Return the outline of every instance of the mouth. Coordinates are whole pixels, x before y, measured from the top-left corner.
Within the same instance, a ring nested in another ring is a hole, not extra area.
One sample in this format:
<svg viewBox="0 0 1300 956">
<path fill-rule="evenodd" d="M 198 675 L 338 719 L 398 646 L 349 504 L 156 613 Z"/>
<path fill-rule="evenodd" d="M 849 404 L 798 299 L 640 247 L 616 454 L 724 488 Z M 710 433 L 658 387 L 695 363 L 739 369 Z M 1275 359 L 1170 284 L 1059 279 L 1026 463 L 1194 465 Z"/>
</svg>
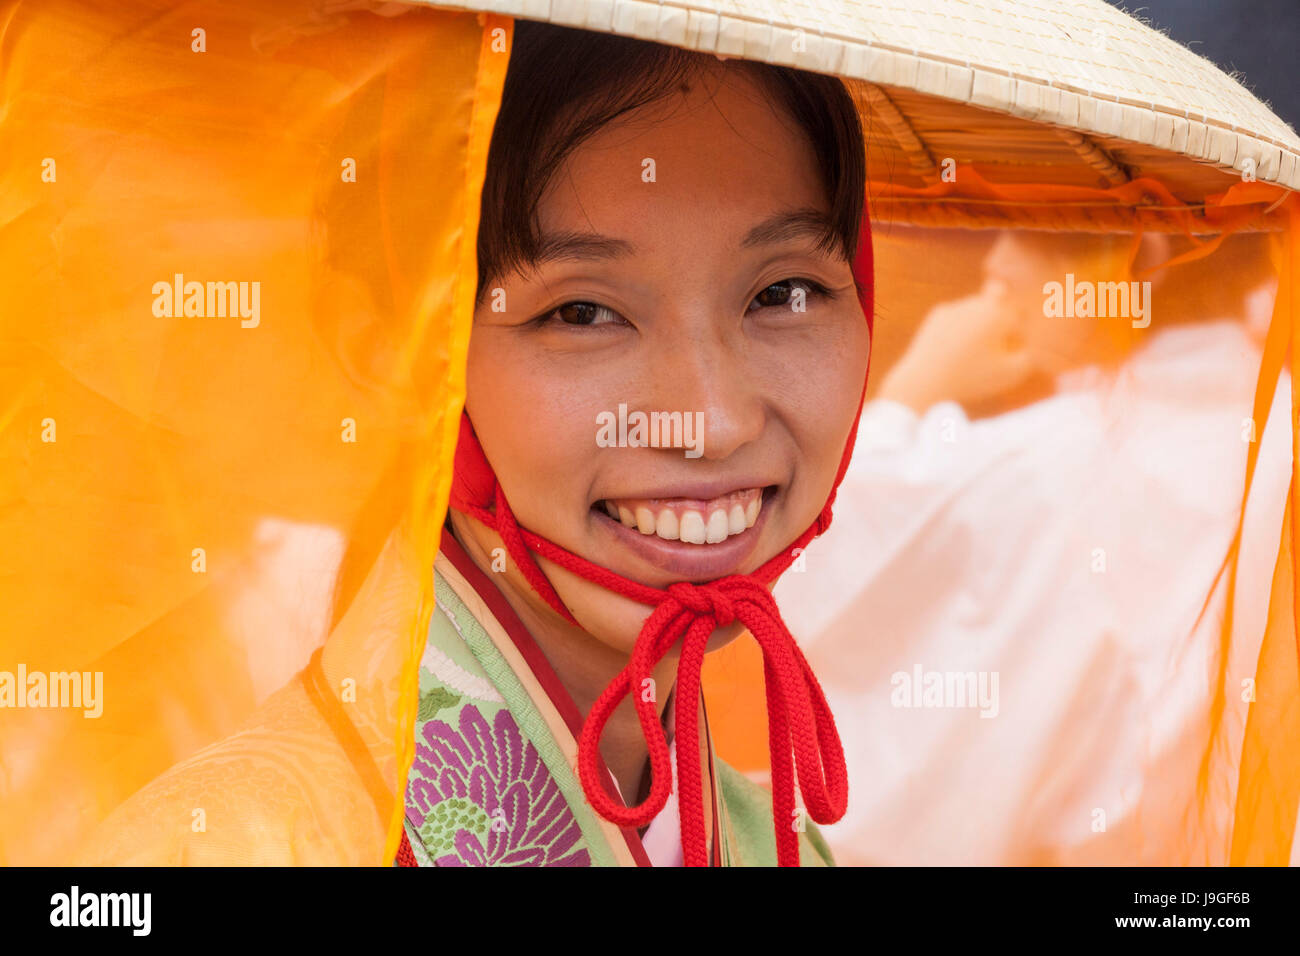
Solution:
<svg viewBox="0 0 1300 956">
<path fill-rule="evenodd" d="M 734 489 L 711 497 L 636 497 L 600 499 L 591 508 L 598 530 L 660 572 L 696 583 L 734 573 L 753 551 L 777 490 L 775 484 Z"/>
<path fill-rule="evenodd" d="M 605 499 L 597 503 L 612 519 L 620 521 L 624 526 L 637 529 L 643 536 L 655 535 L 662 539 L 700 545 L 711 545 L 719 543 L 734 535 L 742 534 L 755 524 L 761 512 L 763 488 L 752 488 L 736 491 L 708 500 L 685 498 L 643 498 Z"/>
</svg>

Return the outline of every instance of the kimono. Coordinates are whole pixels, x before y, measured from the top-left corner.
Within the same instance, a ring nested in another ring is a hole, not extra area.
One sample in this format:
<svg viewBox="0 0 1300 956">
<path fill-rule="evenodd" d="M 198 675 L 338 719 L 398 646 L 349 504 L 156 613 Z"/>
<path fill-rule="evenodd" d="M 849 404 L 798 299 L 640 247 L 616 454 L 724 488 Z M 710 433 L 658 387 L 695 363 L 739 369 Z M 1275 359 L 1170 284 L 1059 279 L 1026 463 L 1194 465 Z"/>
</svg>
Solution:
<svg viewBox="0 0 1300 956">
<path fill-rule="evenodd" d="M 416 749 L 405 792 L 405 833 L 396 863 L 409 866 L 602 866 L 683 865 L 675 791 L 642 835 L 602 819 L 587 802 L 576 771 L 582 716 L 542 652 L 488 576 L 473 563 L 448 529 L 434 568 L 436 603 L 420 668 Z M 706 715 L 701 726 L 707 747 L 713 827 L 708 837 L 710 866 L 776 866 L 771 793 L 716 757 Z M 834 866 L 829 848 L 811 820 L 799 835 L 801 866 Z M 621 797 L 611 773 L 606 785 Z M 670 725 L 674 708 L 670 700 L 666 709 Z"/>
</svg>

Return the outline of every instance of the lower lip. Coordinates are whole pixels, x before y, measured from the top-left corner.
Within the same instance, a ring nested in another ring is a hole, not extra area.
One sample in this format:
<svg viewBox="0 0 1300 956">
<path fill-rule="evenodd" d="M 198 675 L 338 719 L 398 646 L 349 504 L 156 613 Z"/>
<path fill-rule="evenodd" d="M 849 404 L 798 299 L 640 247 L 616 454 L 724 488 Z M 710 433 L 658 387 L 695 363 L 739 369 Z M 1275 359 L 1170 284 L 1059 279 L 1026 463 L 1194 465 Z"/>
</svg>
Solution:
<svg viewBox="0 0 1300 956">
<path fill-rule="evenodd" d="M 643 534 L 634 527 L 627 527 L 601 510 L 592 510 L 599 534 L 608 535 L 612 541 L 630 551 L 642 561 L 679 579 L 700 583 L 738 572 L 738 568 L 753 552 L 759 540 L 759 533 L 771 508 L 775 494 L 770 497 L 765 493 L 762 507 L 753 526 L 716 544 L 694 544 Z"/>
</svg>

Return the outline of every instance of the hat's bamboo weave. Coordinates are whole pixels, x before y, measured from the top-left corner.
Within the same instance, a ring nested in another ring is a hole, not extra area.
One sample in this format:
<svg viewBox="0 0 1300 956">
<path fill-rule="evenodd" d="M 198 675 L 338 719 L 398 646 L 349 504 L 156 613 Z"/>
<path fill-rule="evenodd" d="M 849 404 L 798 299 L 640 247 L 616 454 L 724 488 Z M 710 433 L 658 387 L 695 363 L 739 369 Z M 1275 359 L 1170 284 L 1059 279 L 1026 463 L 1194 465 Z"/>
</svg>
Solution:
<svg viewBox="0 0 1300 956">
<path fill-rule="evenodd" d="M 1071 146 L 1084 162 L 1096 169 L 1111 185 L 1121 185 L 1131 180 L 1130 175 L 1103 149 L 1088 137 L 1073 130 L 1056 128 L 1056 132 L 1065 142 Z"/>
<path fill-rule="evenodd" d="M 869 196 L 872 219 L 880 225 L 898 224 L 934 228 L 1010 228 L 1039 231 L 1070 232 L 1130 232 L 1139 229 L 1149 232 L 1214 236 L 1224 231 L 1220 226 L 1203 218 L 1206 206 L 1194 204 L 1184 207 L 1124 204 L 1113 202 L 1031 202 L 1020 199 L 1001 200 L 955 197 Z M 1262 203 L 1257 206 L 1258 215 L 1246 223 L 1235 226 L 1233 231 L 1246 232 L 1277 231 L 1283 228 L 1283 218 L 1268 215 L 1272 210 Z"/>
<path fill-rule="evenodd" d="M 939 170 L 933 155 L 917 134 L 908 120 L 881 88 L 873 84 L 863 84 L 864 95 L 859 102 L 859 110 L 863 99 L 872 113 L 892 135 L 894 141 L 905 154 L 914 171 L 927 182 L 939 181 Z"/>
<path fill-rule="evenodd" d="M 994 112 L 1024 118 L 1039 128 L 1039 136 L 1059 142 L 1053 126 L 1076 131 L 1093 139 L 1139 144 L 1184 160 L 1185 165 L 1210 164 L 1238 177 L 1245 166 L 1256 180 L 1300 190 L 1300 137 L 1239 83 L 1205 59 L 1101 0 L 743 0 L 556 0 L 412 0 L 427 5 L 486 11 L 648 40 L 709 53 L 779 64 L 864 81 L 881 87 L 897 107 L 896 90 L 913 91 L 967 109 L 956 132 L 978 127 Z M 1203 177 L 1190 201 L 1224 190 L 1226 175 Z M 1113 156 L 1109 177 L 1128 167 L 1134 178 L 1145 174 L 1126 156 Z M 947 146 L 921 134 L 917 141 L 936 158 L 947 155 Z M 1061 150 L 1061 162 L 1080 163 L 1074 150 Z M 923 121 L 915 112 L 907 114 L 914 133 Z M 1095 157 L 1089 149 L 1081 159 L 1091 164 Z M 1189 183 L 1196 178 L 1194 169 L 1182 175 Z"/>
</svg>

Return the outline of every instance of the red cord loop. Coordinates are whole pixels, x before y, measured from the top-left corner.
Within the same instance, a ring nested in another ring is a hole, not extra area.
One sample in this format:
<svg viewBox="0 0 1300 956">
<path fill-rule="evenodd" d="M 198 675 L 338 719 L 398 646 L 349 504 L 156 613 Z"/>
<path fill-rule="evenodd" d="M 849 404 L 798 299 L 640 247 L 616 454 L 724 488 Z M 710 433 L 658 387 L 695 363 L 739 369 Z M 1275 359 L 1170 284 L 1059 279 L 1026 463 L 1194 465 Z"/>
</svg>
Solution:
<svg viewBox="0 0 1300 956">
<path fill-rule="evenodd" d="M 724 627 L 732 623 L 736 618 L 735 605 L 720 586 L 696 585 L 686 582 L 679 582 L 670 585 L 667 590 L 682 606 L 698 615 L 707 615 L 712 617 L 716 627 Z"/>
<path fill-rule="evenodd" d="M 746 577 L 732 576 L 702 586 L 681 582 L 668 586 L 665 598 L 644 623 L 628 664 L 597 700 L 584 723 L 579 742 L 579 776 L 590 803 L 601 816 L 621 826 L 645 826 L 663 808 L 669 793 L 669 757 L 665 734 L 652 700 L 639 692 L 655 666 L 677 642 L 683 645 L 677 669 L 676 726 L 682 742 L 677 757 L 681 834 L 686 866 L 707 866 L 708 850 L 704 817 L 697 707 L 705 643 L 716 628 L 740 619 L 760 645 L 764 661 L 774 799 L 773 810 L 778 863 L 782 866 L 799 866 L 798 836 L 790 823 L 795 815 L 794 793 L 796 776 L 813 821 L 827 824 L 841 818 L 847 806 L 847 773 L 842 748 L 821 688 L 782 621 L 769 589 Z M 649 797 L 639 806 L 625 807 L 603 789 L 599 744 L 609 717 L 627 693 L 632 693 L 650 758 L 652 779 Z"/>
</svg>

